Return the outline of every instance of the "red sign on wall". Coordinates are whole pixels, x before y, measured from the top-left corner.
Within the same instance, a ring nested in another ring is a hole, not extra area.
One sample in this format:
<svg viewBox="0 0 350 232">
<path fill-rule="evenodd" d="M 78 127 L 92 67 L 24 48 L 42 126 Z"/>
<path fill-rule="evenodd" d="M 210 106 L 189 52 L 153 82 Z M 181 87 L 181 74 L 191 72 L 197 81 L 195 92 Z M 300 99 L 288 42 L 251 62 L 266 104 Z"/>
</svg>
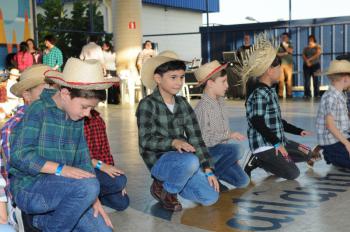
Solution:
<svg viewBox="0 0 350 232">
<path fill-rule="evenodd" d="M 135 21 L 130 21 L 128 25 L 128 28 L 131 29 L 136 29 L 136 25 Z"/>
</svg>

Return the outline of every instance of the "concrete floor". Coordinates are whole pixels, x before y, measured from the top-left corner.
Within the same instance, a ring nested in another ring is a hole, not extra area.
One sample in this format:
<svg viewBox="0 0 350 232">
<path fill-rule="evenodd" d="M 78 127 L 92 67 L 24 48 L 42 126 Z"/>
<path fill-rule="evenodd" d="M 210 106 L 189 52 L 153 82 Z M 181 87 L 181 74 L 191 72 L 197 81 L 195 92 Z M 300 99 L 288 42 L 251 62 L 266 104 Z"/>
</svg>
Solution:
<svg viewBox="0 0 350 232">
<path fill-rule="evenodd" d="M 98 108 L 106 121 L 110 142 L 117 166 L 126 172 L 128 179 L 128 191 L 131 201 L 130 207 L 125 212 L 110 212 L 116 231 L 205 231 L 326 231 L 349 231 L 350 221 L 347 214 L 350 203 L 350 193 L 348 189 L 350 185 L 350 171 L 340 169 L 327 165 L 322 161 L 316 163 L 314 169 L 309 169 L 305 163 L 297 165 L 301 168 L 301 174 L 299 178 L 293 181 L 287 181 L 273 176 L 260 169 L 252 171 L 252 182 L 247 189 L 233 189 L 221 195 L 219 200 L 215 205 L 208 207 L 197 206 L 191 202 L 183 201 L 184 209 L 181 213 L 171 213 L 162 209 L 149 193 L 149 187 L 151 183 L 151 177 L 139 154 L 138 149 L 137 127 L 135 114 L 136 106 L 124 105 L 110 105 Z M 282 115 L 284 119 L 307 130 L 314 131 L 315 127 L 315 117 L 318 105 L 317 101 L 289 101 L 283 100 L 281 103 Z M 244 101 L 227 101 L 227 109 L 229 114 L 231 129 L 246 134 L 247 123 L 245 117 Z M 300 137 L 291 135 L 287 137 L 313 147 L 316 143 L 316 137 Z M 242 152 L 248 149 L 248 142 L 243 142 L 242 147 Z M 196 101 L 191 102 L 195 105 Z"/>
</svg>

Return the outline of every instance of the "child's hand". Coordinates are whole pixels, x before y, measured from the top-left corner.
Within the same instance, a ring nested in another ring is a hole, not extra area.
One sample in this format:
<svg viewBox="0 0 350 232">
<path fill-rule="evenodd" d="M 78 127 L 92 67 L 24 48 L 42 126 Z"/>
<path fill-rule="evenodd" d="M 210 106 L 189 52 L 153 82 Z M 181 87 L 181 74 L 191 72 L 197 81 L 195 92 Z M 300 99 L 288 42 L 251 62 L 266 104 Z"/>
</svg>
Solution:
<svg viewBox="0 0 350 232">
<path fill-rule="evenodd" d="M 77 179 L 88 178 L 92 178 L 96 176 L 91 173 L 86 171 L 85 171 L 81 169 L 65 165 L 64 164 L 61 174 L 64 178 L 65 177 Z"/>
<path fill-rule="evenodd" d="M 275 148 L 276 152 L 276 157 L 280 151 L 280 153 L 281 153 L 284 158 L 288 161 L 290 161 L 290 157 L 289 157 L 288 153 L 284 147 L 285 146 L 280 146 L 282 145 L 278 146 L 279 147 Z"/>
<path fill-rule="evenodd" d="M 125 173 L 122 170 L 118 169 L 114 166 L 103 163 L 101 167 L 101 171 L 106 173 L 107 174 L 111 177 L 113 178 L 117 176 L 123 175 Z"/>
<path fill-rule="evenodd" d="M 313 135 L 313 133 L 309 131 L 302 131 L 300 134 L 300 136 L 304 137 L 305 136 L 309 136 Z"/>
<path fill-rule="evenodd" d="M 207 178 L 210 186 L 214 188 L 216 192 L 219 192 L 220 190 L 219 184 L 217 179 L 215 175 L 213 174 L 211 169 L 206 169 L 205 172 L 206 174 L 210 173 L 213 175 L 208 175 Z"/>
<path fill-rule="evenodd" d="M 175 138 L 172 142 L 172 146 L 175 148 L 181 153 L 184 151 L 189 152 L 195 152 L 195 148 L 190 144 L 182 140 L 176 139 Z"/>
<path fill-rule="evenodd" d="M 113 228 L 114 228 L 112 223 L 108 215 L 104 210 L 102 207 L 102 206 L 98 198 L 97 198 L 95 202 L 92 207 L 93 207 L 94 211 L 94 217 L 97 218 L 99 214 L 101 215 L 105 222 L 108 227 Z"/>
<path fill-rule="evenodd" d="M 237 132 L 233 132 L 231 133 L 230 134 L 230 138 L 235 140 L 242 141 L 246 139 L 246 136 L 243 135 Z"/>
</svg>

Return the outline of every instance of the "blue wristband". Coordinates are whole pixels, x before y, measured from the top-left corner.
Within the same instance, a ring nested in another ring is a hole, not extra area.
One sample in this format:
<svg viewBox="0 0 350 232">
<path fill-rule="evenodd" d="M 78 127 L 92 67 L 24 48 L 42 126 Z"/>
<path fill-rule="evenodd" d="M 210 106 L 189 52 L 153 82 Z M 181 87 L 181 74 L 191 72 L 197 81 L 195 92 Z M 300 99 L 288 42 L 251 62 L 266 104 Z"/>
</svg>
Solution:
<svg viewBox="0 0 350 232">
<path fill-rule="evenodd" d="M 209 173 L 205 173 L 206 178 L 207 177 L 214 176 L 214 173 L 212 172 L 207 172 Z"/>
<path fill-rule="evenodd" d="M 98 160 L 98 161 L 95 168 L 99 170 L 100 170 L 103 162 L 100 160 Z"/>
<path fill-rule="evenodd" d="M 278 143 L 274 145 L 274 148 L 277 149 L 280 145 L 280 143 Z"/>
<path fill-rule="evenodd" d="M 57 168 L 56 167 L 55 175 L 57 176 L 61 176 L 62 170 L 64 166 L 64 164 L 59 164 Z"/>
</svg>

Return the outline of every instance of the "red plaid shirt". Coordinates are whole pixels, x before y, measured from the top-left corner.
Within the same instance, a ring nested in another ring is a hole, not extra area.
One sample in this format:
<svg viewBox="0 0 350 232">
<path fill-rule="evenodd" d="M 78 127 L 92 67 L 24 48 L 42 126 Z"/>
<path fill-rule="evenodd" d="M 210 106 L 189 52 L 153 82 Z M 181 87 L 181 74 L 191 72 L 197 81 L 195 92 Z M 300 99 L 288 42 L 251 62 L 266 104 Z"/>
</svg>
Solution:
<svg viewBox="0 0 350 232">
<path fill-rule="evenodd" d="M 90 118 L 85 118 L 84 123 L 84 132 L 85 136 L 89 149 L 90 153 L 90 157 L 93 159 L 100 160 L 105 163 L 110 165 L 114 165 L 114 161 L 110 151 L 110 148 L 106 131 L 106 127 L 104 121 L 100 116 L 98 112 L 92 109 Z"/>
</svg>

